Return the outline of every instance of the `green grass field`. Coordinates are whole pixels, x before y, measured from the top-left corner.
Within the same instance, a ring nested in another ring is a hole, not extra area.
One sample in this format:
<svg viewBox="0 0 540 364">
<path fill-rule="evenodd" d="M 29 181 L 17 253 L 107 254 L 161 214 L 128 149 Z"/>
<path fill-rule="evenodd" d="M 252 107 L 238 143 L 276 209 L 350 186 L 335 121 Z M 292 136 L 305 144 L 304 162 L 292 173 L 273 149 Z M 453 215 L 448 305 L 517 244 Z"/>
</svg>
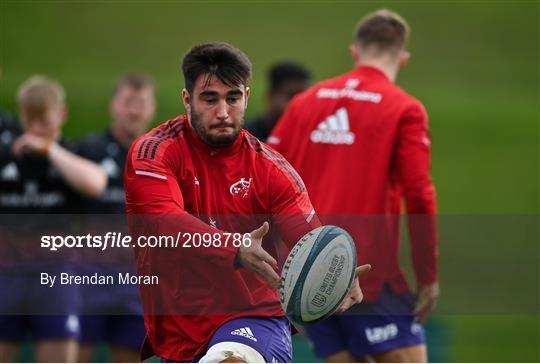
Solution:
<svg viewBox="0 0 540 364">
<path fill-rule="evenodd" d="M 183 112 L 180 95 L 183 84 L 179 62 L 187 49 L 196 43 L 214 40 L 229 41 L 242 49 L 251 57 L 254 67 L 249 117 L 261 112 L 266 84 L 265 71 L 275 60 L 290 59 L 304 62 L 320 80 L 342 73 L 352 67 L 347 48 L 354 24 L 367 12 L 382 7 L 388 7 L 401 13 L 410 23 L 412 30 L 410 63 L 397 82 L 422 101 L 428 110 L 433 141 L 433 175 L 437 187 L 440 216 L 441 278 L 443 293 L 436 318 L 446 330 L 444 343 L 436 343 L 448 361 L 540 361 L 539 118 L 539 2 L 499 1 L 385 1 L 381 2 L 335 1 L 330 2 L 238 1 L 183 2 L 177 1 L 0 1 L 0 107 L 16 112 L 14 96 L 18 85 L 32 74 L 43 73 L 59 80 L 66 86 L 70 113 L 66 134 L 75 137 L 103 128 L 108 122 L 107 105 L 115 76 L 129 70 L 142 70 L 154 76 L 158 85 L 158 123 Z M 295 361 L 314 360 L 302 350 Z M 308 348 L 300 338 L 299 347 Z M 405 243 L 404 260 L 407 266 Z"/>
</svg>

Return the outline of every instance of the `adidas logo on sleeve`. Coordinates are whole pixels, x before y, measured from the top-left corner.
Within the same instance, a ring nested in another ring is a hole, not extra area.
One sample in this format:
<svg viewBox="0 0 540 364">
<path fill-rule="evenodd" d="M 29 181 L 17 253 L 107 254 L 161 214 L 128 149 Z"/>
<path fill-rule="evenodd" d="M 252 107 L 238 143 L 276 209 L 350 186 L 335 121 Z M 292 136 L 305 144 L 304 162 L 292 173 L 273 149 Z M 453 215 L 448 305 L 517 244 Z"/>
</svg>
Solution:
<svg viewBox="0 0 540 364">
<path fill-rule="evenodd" d="M 318 124 L 317 129 L 311 132 L 310 138 L 313 143 L 334 144 L 341 144 L 350 145 L 354 143 L 355 139 L 355 134 L 350 131 L 349 120 L 347 110 L 344 108 L 339 108 L 335 114 L 328 116 L 325 120 Z"/>
</svg>

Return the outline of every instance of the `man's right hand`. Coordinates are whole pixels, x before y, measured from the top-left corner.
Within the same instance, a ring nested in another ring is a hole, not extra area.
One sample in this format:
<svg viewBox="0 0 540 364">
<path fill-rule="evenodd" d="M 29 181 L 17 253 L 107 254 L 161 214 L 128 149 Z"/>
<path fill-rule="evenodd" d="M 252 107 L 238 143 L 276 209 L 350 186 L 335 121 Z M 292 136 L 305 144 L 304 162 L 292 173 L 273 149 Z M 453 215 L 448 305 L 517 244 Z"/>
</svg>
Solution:
<svg viewBox="0 0 540 364">
<path fill-rule="evenodd" d="M 262 226 L 250 233 L 251 239 L 251 243 L 249 247 L 241 246 L 238 251 L 237 256 L 237 261 L 239 265 L 258 274 L 269 284 L 274 288 L 278 288 L 280 284 L 280 276 L 276 273 L 275 269 L 277 269 L 277 261 L 267 252 L 262 247 L 262 240 L 264 236 L 269 230 L 268 222 L 264 222 Z"/>
</svg>

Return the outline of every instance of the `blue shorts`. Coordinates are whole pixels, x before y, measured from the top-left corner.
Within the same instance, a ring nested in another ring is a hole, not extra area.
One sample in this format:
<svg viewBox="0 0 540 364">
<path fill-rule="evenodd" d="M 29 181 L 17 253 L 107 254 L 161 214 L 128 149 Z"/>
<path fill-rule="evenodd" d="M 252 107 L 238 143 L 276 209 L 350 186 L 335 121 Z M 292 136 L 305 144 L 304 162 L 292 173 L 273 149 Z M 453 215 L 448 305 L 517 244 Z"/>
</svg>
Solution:
<svg viewBox="0 0 540 364">
<path fill-rule="evenodd" d="M 63 272 L 73 272 L 72 267 L 68 266 L 51 267 L 49 264 L 41 267 L 29 267 L 15 271 L 0 271 L 0 341 L 17 342 L 23 341 L 29 332 L 33 340 L 38 341 L 73 338 L 77 340 L 80 336 L 80 327 L 78 313 L 80 305 L 80 292 L 78 287 L 70 285 L 62 286 L 58 284 L 51 288 L 40 284 L 40 271 L 56 274 Z"/>
<path fill-rule="evenodd" d="M 290 363 L 292 360 L 292 352 L 291 329 L 290 323 L 286 317 L 243 317 L 226 322 L 215 332 L 210 341 L 208 347 L 210 347 L 221 342 L 232 342 L 241 343 L 251 347 L 261 354 L 267 363 L 271 362 Z M 192 362 L 198 362 L 204 354 L 199 357 L 193 358 Z M 160 362 L 173 362 L 170 360 L 162 358 Z"/>
<path fill-rule="evenodd" d="M 74 274 L 75 270 L 70 266 L 53 267 L 45 266 L 41 269 L 34 267 L 7 272 L 5 271 L 0 272 L 0 315 L 56 315 L 65 316 L 79 313 L 81 301 L 81 292 L 79 286 L 75 285 L 61 285 L 57 283 L 52 287 L 41 284 L 40 279 L 41 272 L 45 272 L 49 274 L 59 276 L 60 273 L 65 272 L 69 274 Z"/>
<path fill-rule="evenodd" d="M 413 295 L 409 293 L 398 295 L 394 294 L 390 288 L 385 287 L 375 303 L 364 303 L 356 305 L 344 313 L 334 315 L 322 321 L 312 324 L 303 327 L 314 347 L 316 355 L 320 357 L 327 357 L 344 350 L 348 351 L 357 358 L 361 358 L 367 355 L 387 352 L 398 348 L 415 345 L 425 344 L 425 338 L 423 326 L 417 322 L 412 314 L 416 300 Z"/>
<path fill-rule="evenodd" d="M 118 283 L 110 286 L 89 285 L 81 288 L 83 300 L 81 315 L 81 343 L 89 345 L 95 345 L 103 341 L 110 344 L 139 351 L 146 333 L 144 323 L 142 308 L 138 285 L 122 285 Z M 83 275 L 91 275 L 97 273 L 101 275 L 112 275 L 117 276 L 119 272 L 95 265 L 87 264 L 79 264 L 78 271 Z"/>
<path fill-rule="evenodd" d="M 29 331 L 33 341 L 42 341 L 64 339 L 78 339 L 80 336 L 80 326 L 78 316 L 72 315 L 0 315 L 0 342 L 21 342 L 25 340 Z"/>
<path fill-rule="evenodd" d="M 288 363 L 292 361 L 291 325 L 286 317 L 244 317 L 229 321 L 222 325 L 215 333 L 209 343 L 209 347 L 221 342 L 235 342 L 244 344 L 251 347 L 260 353 L 268 363 L 275 362 Z"/>
<path fill-rule="evenodd" d="M 143 314 L 139 288 L 137 285 L 123 284 L 117 283 L 110 285 L 85 285 L 80 288 L 83 301 L 81 309 L 81 315 L 135 315 L 142 316 Z M 124 271 L 120 271 L 89 264 L 79 264 L 78 269 L 78 273 L 82 275 L 92 275 L 96 274 L 103 275 L 110 275 L 117 277 L 119 273 L 125 273 L 136 274 L 135 270 L 127 269 Z"/>
<path fill-rule="evenodd" d="M 131 349 L 135 351 L 139 351 L 145 336 L 145 330 L 143 317 L 138 315 L 80 315 L 81 329 L 81 338 L 80 340 L 82 344 L 93 345 L 97 344 L 102 341 L 112 345 L 119 346 Z"/>
</svg>

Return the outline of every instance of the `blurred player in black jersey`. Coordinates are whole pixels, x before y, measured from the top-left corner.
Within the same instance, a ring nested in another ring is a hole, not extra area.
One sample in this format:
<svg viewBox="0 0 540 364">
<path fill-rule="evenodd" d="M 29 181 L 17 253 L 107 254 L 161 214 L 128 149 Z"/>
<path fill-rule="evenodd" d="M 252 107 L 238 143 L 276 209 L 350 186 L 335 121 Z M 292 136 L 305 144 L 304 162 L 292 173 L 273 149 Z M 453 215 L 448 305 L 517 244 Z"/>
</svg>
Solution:
<svg viewBox="0 0 540 364">
<path fill-rule="evenodd" d="M 80 211 L 95 214 L 87 219 L 85 225 L 89 230 L 117 231 L 122 221 L 125 210 L 125 198 L 123 176 L 127 152 L 131 144 L 147 130 L 155 114 L 155 98 L 153 81 L 143 74 L 132 73 L 122 76 L 117 80 L 110 104 L 111 124 L 108 130 L 87 137 L 79 142 L 76 148 L 79 155 L 99 163 L 108 176 L 108 185 L 106 191 L 98 199 L 84 201 Z M 91 361 L 97 343 L 106 341 L 110 346 L 110 362 L 134 362 L 139 360 L 139 350 L 145 335 L 145 331 L 140 303 L 138 287 L 130 285 L 84 287 L 83 292 L 84 304 L 83 312 L 90 315 L 81 315 L 81 347 L 79 360 L 83 362 Z M 114 274 L 134 271 L 133 256 L 130 249 L 119 249 L 96 254 L 92 251 L 88 251 L 81 266 L 82 274 Z"/>
<path fill-rule="evenodd" d="M 0 108 L 0 146 L 3 148 L 7 148 L 11 145 L 15 138 L 19 136 L 22 132 L 20 125 L 16 118 Z"/>
<path fill-rule="evenodd" d="M 8 160 L 8 158 L 11 154 L 11 148 L 13 143 L 16 138 L 22 134 L 20 124 L 16 118 L 4 110 L 0 109 L 0 156 L 2 156 L 2 164 L 4 160 Z M 5 176 L 9 177 L 10 169 L 13 170 L 13 168 L 9 168 L 0 170 L 0 182 L 5 178 Z"/>
<path fill-rule="evenodd" d="M 76 360 L 79 334 L 79 322 L 77 314 L 78 286 L 50 287 L 40 284 L 40 276 L 44 271 L 52 275 L 73 270 L 71 261 L 61 254 L 53 256 L 38 248 L 36 237 L 49 232 L 61 233 L 65 231 L 66 221 L 55 223 L 54 217 L 71 211 L 71 202 L 77 194 L 95 197 L 102 194 L 106 186 L 106 176 L 100 166 L 71 152 L 62 138 L 61 130 L 67 116 L 64 91 L 60 83 L 41 76 L 34 76 L 20 86 L 17 98 L 23 130 L 18 131 L 12 122 L 3 123 L 0 140 L 0 211 L 2 215 L 0 227 L 1 250 L 0 257 L 0 312 L 5 315 L 0 316 L 0 361 L 14 361 L 21 343 L 29 333 L 34 345 L 35 360 L 45 362 L 68 362 Z M 37 214 L 51 214 L 46 217 Z"/>
<path fill-rule="evenodd" d="M 12 115 L 6 111 L 0 108 L 0 155 L 6 155 L 11 154 L 9 150 L 13 142 L 17 137 L 21 135 L 22 132 L 19 121 Z M 0 80 L 2 75 L 2 70 L 0 67 Z"/>
<path fill-rule="evenodd" d="M 246 129 L 252 134 L 260 140 L 265 142 L 275 125 L 282 115 L 291 99 L 297 94 L 309 88 L 311 83 L 311 73 L 306 67 L 299 63 L 288 61 L 284 61 L 273 64 L 269 69 L 267 74 L 268 88 L 265 101 L 265 109 L 263 114 L 253 119 L 246 122 Z"/>
</svg>

